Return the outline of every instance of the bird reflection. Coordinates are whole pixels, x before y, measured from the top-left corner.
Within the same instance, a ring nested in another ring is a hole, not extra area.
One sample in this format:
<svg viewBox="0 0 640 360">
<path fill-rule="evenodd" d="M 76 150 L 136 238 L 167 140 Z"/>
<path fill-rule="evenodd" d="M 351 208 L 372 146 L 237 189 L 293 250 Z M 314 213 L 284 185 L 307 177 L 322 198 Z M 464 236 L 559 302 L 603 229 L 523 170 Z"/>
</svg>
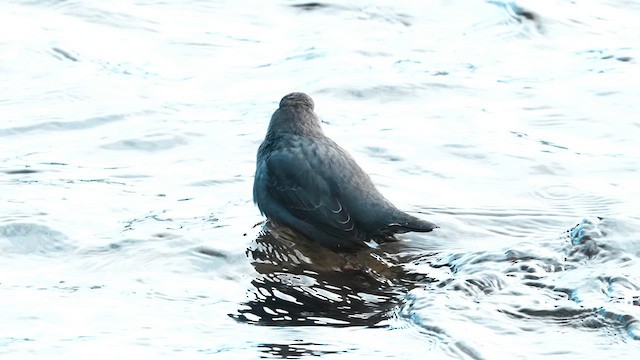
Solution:
<svg viewBox="0 0 640 360">
<path fill-rule="evenodd" d="M 341 351 L 321 349 L 327 345 L 311 343 L 299 342 L 292 344 L 281 344 L 267 343 L 259 344 L 258 347 L 260 351 L 266 354 L 284 359 L 288 359 L 301 358 L 307 356 L 320 356 L 340 353 Z"/>
<path fill-rule="evenodd" d="M 251 298 L 233 317 L 240 321 L 270 326 L 323 325 L 339 327 L 350 326 L 377 326 L 391 315 L 395 306 L 399 303 L 402 294 L 406 293 L 415 282 L 385 249 L 367 249 L 349 253 L 337 253 L 305 238 L 286 228 L 267 222 L 254 245 L 247 250 L 247 254 L 259 276 L 252 281 Z"/>
</svg>

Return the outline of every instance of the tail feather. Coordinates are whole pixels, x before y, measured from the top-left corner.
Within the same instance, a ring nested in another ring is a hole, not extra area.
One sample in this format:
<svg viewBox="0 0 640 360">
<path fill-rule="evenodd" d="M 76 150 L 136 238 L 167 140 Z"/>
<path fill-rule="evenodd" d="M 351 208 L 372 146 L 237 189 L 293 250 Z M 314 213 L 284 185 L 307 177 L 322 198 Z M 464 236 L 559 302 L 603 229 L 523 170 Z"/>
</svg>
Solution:
<svg viewBox="0 0 640 360">
<path fill-rule="evenodd" d="M 386 230 L 390 233 L 395 233 L 418 232 L 429 232 L 440 227 L 435 224 L 404 213 L 401 220 L 395 223 L 390 224 Z"/>
</svg>

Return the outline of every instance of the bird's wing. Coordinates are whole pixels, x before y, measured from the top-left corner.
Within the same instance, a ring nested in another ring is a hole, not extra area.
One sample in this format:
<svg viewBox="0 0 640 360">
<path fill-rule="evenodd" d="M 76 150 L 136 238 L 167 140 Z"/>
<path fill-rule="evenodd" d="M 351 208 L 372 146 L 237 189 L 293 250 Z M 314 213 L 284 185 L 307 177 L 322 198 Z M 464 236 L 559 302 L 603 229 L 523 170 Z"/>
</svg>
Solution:
<svg viewBox="0 0 640 360">
<path fill-rule="evenodd" d="M 286 209 L 294 216 L 314 226 L 319 230 L 336 237 L 358 238 L 358 230 L 354 220 L 348 210 L 338 199 L 338 189 L 331 179 L 330 174 L 322 174 L 311 166 L 307 161 L 287 153 L 273 153 L 266 162 L 270 182 L 268 182 L 269 192 L 273 199 Z"/>
</svg>

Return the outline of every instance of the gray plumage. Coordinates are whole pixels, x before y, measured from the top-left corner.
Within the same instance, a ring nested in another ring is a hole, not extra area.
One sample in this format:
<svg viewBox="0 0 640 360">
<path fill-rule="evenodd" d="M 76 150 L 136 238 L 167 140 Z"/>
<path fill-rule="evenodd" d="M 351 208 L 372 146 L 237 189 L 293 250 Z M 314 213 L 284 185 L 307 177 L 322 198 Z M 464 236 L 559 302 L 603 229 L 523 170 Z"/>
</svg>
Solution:
<svg viewBox="0 0 640 360">
<path fill-rule="evenodd" d="M 323 245 L 331 248 L 350 249 L 368 246 L 364 243 L 370 240 L 383 241 L 393 240 L 393 234 L 413 231 L 428 232 L 438 227 L 434 224 L 417 218 L 399 210 L 379 193 L 368 176 L 348 153 L 325 135 L 320 126 L 320 121 L 315 113 L 313 99 L 304 93 L 292 93 L 282 98 L 278 108 L 272 116 L 266 136 L 258 151 L 253 193 L 254 199 L 262 214 L 275 223 L 286 226 Z"/>
</svg>

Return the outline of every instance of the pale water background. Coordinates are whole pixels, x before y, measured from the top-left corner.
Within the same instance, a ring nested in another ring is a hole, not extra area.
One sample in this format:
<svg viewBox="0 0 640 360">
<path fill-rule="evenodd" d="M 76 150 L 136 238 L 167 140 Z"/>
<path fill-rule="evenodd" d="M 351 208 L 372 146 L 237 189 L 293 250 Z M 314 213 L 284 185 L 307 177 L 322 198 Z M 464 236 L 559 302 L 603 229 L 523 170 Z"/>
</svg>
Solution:
<svg viewBox="0 0 640 360">
<path fill-rule="evenodd" d="M 212 358 L 231 359 L 320 357 L 333 358 L 631 359 L 640 357 L 640 1 L 363 1 L 307 3 L 295 1 L 12 1 L 0 4 L 0 358 Z M 286 240 L 261 235 L 261 217 L 251 200 L 255 153 L 280 98 L 293 90 L 312 94 L 327 133 L 354 155 L 386 196 L 400 207 L 442 226 L 435 233 L 402 235 L 402 242 L 346 258 L 302 243 L 284 246 Z"/>
</svg>

